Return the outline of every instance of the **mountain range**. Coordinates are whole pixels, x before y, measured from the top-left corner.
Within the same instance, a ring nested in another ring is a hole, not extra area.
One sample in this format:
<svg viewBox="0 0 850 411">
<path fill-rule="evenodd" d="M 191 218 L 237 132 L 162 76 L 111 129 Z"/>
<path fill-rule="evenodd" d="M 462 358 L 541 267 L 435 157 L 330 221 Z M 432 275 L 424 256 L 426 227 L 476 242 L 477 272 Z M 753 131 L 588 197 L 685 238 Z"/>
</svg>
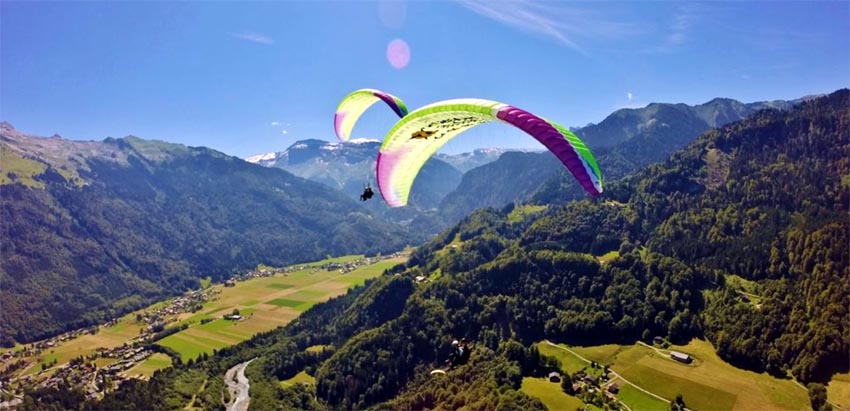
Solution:
<svg viewBox="0 0 850 411">
<path fill-rule="evenodd" d="M 550 153 L 519 152 L 497 149 L 482 149 L 458 155 L 440 155 L 428 162 L 414 185 L 411 207 L 390 210 L 380 200 L 358 205 L 353 200 L 369 182 L 379 141 L 361 139 L 342 144 L 304 139 L 282 152 L 256 156 L 248 159 L 263 166 L 287 170 L 307 180 L 283 172 L 256 167 L 210 149 L 188 147 L 132 137 L 85 142 L 27 136 L 4 122 L 0 128 L 2 206 L 4 231 L 14 240 L 3 244 L 2 278 L 20 280 L 0 291 L 7 302 L 4 321 L 11 325 L 3 340 L 27 341 L 67 329 L 90 324 L 194 285 L 200 277 L 226 278 L 232 271 L 265 262 L 281 264 L 337 253 L 388 251 L 418 242 L 480 207 L 530 201 L 541 204 L 561 202 L 584 196 Z M 710 127 L 747 116 L 761 107 L 788 108 L 800 101 L 743 104 L 729 99 L 716 99 L 703 105 L 653 104 L 641 109 L 618 110 L 601 123 L 575 130 L 594 149 L 607 181 L 613 181 L 652 162 L 660 161 Z M 32 303 L 32 320 L 27 328 L 17 314 Z M 45 254 L 35 251 L 50 244 Z"/>
<path fill-rule="evenodd" d="M 168 296 L 196 287 L 204 276 L 220 282 L 239 271 L 253 268 L 262 263 L 282 265 L 351 253 L 392 252 L 425 239 L 422 235 L 376 217 L 339 191 L 274 168 L 261 167 L 216 151 L 131 137 L 98 141 L 70 141 L 57 136 L 45 138 L 23 134 L 4 122 L 0 126 L 0 226 L 3 238 L 0 263 L 2 343 L 27 342 L 71 329 L 99 323 Z"/>
<path fill-rule="evenodd" d="M 703 134 L 667 159 L 614 182 L 600 198 L 548 204 L 549 211 L 517 217 L 517 205 L 476 211 L 416 250 L 407 264 L 346 295 L 313 307 L 292 323 L 187 366 L 174 367 L 154 375 L 150 380 L 127 383 L 100 401 L 83 402 L 83 396 L 58 390 L 27 394 L 34 407 L 91 408 L 181 409 L 199 397 L 214 409 L 220 407 L 224 370 L 250 359 L 251 409 L 547 409 L 521 389 L 525 377 L 546 377 L 551 370 L 565 371 L 568 365 L 543 354 L 537 342 L 548 339 L 573 345 L 621 344 L 627 346 L 659 337 L 681 345 L 695 338 L 707 338 L 721 358 L 734 366 L 786 380 L 790 375 L 804 383 L 828 381 L 835 373 L 846 373 L 850 346 L 850 303 L 850 253 L 848 249 L 850 176 L 850 91 L 844 90 L 783 110 L 768 109 Z M 435 378 L 427 372 L 444 359 L 453 338 L 464 336 L 476 343 L 470 362 Z M 716 395 L 729 397 L 728 408 L 738 405 L 728 382 L 711 387 L 687 383 L 695 389 L 685 399 L 691 408 L 709 409 Z M 786 397 L 758 384 L 742 388 L 736 381 L 735 389 L 759 391 L 766 408 L 787 406 Z M 633 363 L 634 373 L 656 382 L 686 385 L 645 366 Z M 279 382 L 304 372 L 316 379 L 314 384 L 283 387 Z M 583 400 L 604 407 L 604 398 L 584 395 Z M 180 386 L 191 383 L 198 390 L 187 396 Z M 713 357 L 711 351 L 694 354 Z"/>
<path fill-rule="evenodd" d="M 614 181 L 651 163 L 662 161 L 707 130 L 743 119 L 764 108 L 787 109 L 804 100 L 759 102 L 745 104 L 732 99 L 716 98 L 706 103 L 694 106 L 683 104 L 652 103 L 642 108 L 617 110 L 599 123 L 572 129 L 592 150 L 602 171 L 604 181 Z M 497 161 L 466 173 L 457 188 L 443 199 L 439 207 L 449 220 L 457 219 L 480 207 L 500 207 L 511 202 L 552 203 L 581 198 L 585 195 L 558 161 L 548 152 L 500 157 Z"/>
<path fill-rule="evenodd" d="M 284 169 L 300 177 L 321 183 L 340 190 L 353 199 L 358 199 L 365 185 L 375 185 L 375 163 L 381 143 L 375 140 L 355 139 L 348 142 L 335 143 L 314 139 L 297 141 L 284 151 L 249 157 L 246 161 L 266 166 Z M 414 184 L 410 204 L 412 208 L 427 209 L 436 207 L 440 200 L 460 182 L 461 172 L 440 159 L 433 158 L 426 163 Z M 378 210 L 387 208 L 379 200 L 369 204 L 379 205 Z"/>
</svg>

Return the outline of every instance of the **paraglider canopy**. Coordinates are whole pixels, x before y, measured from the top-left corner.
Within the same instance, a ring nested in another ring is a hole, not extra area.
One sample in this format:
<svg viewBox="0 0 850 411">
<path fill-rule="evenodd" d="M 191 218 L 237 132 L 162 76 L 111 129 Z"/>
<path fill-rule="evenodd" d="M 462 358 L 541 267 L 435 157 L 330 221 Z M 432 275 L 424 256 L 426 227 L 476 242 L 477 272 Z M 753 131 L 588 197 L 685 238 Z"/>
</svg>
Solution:
<svg viewBox="0 0 850 411">
<path fill-rule="evenodd" d="M 566 128 L 521 109 L 494 101 L 478 99 L 459 99 L 438 102 L 421 108 L 407 114 L 394 125 L 382 144 L 377 163 L 377 174 L 378 186 L 385 201 L 392 207 L 399 207 L 407 204 L 409 193 L 415 179 L 425 162 L 445 144 L 454 137 L 473 127 L 487 122 L 500 121 L 520 129 L 540 142 L 562 162 L 587 192 L 593 196 L 601 194 L 603 190 L 601 173 L 594 157 L 582 141 Z"/>
<path fill-rule="evenodd" d="M 351 133 L 357 121 L 366 110 L 378 101 L 382 101 L 390 107 L 397 116 L 402 117 L 408 113 L 407 108 L 402 100 L 397 97 L 379 90 L 371 89 L 361 89 L 348 94 L 339 104 L 335 113 L 334 122 L 335 133 L 340 141 L 347 141 L 351 138 Z"/>
</svg>

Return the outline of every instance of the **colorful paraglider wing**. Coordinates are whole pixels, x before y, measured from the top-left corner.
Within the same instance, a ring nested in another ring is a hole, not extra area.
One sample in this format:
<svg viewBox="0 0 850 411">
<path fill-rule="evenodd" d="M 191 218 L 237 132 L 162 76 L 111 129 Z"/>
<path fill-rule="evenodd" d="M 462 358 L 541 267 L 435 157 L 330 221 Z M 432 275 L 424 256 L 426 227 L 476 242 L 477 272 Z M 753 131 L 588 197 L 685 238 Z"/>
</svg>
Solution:
<svg viewBox="0 0 850 411">
<path fill-rule="evenodd" d="M 355 124 L 361 115 L 371 106 L 378 101 L 382 101 L 388 105 L 399 117 L 404 117 L 407 113 L 407 108 L 401 99 L 390 94 L 378 90 L 370 89 L 362 89 L 353 92 L 346 96 L 341 102 L 337 108 L 334 119 L 335 132 L 339 140 L 344 141 L 348 141 Z"/>
<path fill-rule="evenodd" d="M 595 159 L 584 143 L 570 131 L 559 125 L 515 107 L 493 101 L 476 99 L 461 99 L 439 102 L 423 107 L 403 117 L 390 131 L 382 144 L 377 163 L 377 180 L 382 196 L 392 208 L 406 205 L 412 184 L 424 163 L 449 140 L 471 127 L 491 121 L 500 121 L 513 125 L 538 140 L 564 164 L 587 192 L 594 196 L 602 193 L 602 177 Z M 425 139 L 423 131 L 431 134 Z"/>
</svg>

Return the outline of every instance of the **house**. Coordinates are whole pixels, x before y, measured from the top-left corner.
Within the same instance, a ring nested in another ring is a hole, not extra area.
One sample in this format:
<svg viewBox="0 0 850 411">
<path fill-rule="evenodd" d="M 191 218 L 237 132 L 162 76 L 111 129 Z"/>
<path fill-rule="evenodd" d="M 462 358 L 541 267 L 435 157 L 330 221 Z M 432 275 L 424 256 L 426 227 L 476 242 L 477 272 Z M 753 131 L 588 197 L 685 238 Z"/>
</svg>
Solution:
<svg viewBox="0 0 850 411">
<path fill-rule="evenodd" d="M 557 383 L 561 382 L 561 375 L 557 372 L 553 371 L 548 374 L 548 380 L 551 382 Z"/>
<path fill-rule="evenodd" d="M 607 386 L 607 391 L 614 394 L 618 393 L 619 389 L 619 388 L 618 384 L 614 383 L 612 383 Z"/>
<path fill-rule="evenodd" d="M 660 345 L 664 343 L 663 338 L 659 336 L 655 336 L 653 339 L 653 344 Z"/>
<path fill-rule="evenodd" d="M 591 375 L 585 375 L 583 379 L 586 383 L 595 384 L 598 382 L 597 378 Z"/>
<path fill-rule="evenodd" d="M 670 357 L 675 360 L 683 363 L 688 364 L 692 362 L 692 358 L 687 354 L 674 351 L 670 351 Z"/>
<path fill-rule="evenodd" d="M 242 316 L 237 314 L 238 315 L 224 315 L 224 319 L 227 320 L 239 321 L 242 320 L 243 317 Z"/>
</svg>

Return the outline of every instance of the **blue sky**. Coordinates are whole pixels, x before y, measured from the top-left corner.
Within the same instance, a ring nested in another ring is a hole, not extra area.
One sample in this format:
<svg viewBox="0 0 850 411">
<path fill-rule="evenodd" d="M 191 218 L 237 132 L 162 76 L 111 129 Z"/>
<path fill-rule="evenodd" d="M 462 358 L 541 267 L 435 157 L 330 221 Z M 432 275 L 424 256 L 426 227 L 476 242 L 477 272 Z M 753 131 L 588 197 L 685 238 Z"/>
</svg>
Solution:
<svg viewBox="0 0 850 411">
<path fill-rule="evenodd" d="M 487 98 L 514 105 L 571 127 L 599 121 L 618 108 L 643 106 L 651 102 L 701 103 L 720 96 L 745 101 L 796 98 L 808 94 L 829 92 L 850 86 L 850 2 L 741 2 L 731 3 L 627 2 L 576 3 L 558 2 L 232 2 L 1 2 L 0 7 L 0 118 L 29 133 L 87 140 L 130 135 L 213 148 L 241 157 L 283 149 L 299 138 L 334 140 L 332 117 L 339 100 L 350 91 L 365 87 L 381 89 L 401 97 L 411 109 L 439 100 L 463 97 Z M 493 124 L 451 142 L 443 151 L 456 152 L 478 147 L 538 147 L 534 141 L 503 125 Z M 359 122 L 353 137 L 381 138 L 394 122 L 387 108 L 374 106 Z M 410 61 L 404 68 L 395 68 L 387 59 L 387 46 L 398 38 L 410 46 Z"/>
</svg>

